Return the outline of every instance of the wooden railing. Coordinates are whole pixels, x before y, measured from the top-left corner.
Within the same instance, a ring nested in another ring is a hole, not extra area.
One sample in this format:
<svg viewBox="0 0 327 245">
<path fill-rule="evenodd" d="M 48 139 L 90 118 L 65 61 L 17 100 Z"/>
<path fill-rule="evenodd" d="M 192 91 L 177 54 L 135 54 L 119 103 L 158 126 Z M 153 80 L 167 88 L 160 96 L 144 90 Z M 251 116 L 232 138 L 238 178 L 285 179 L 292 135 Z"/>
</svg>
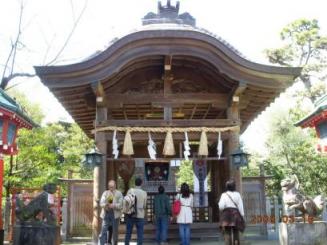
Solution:
<svg viewBox="0 0 327 245">
<path fill-rule="evenodd" d="M 212 207 L 195 207 L 191 210 L 193 210 L 193 222 L 197 223 L 198 222 L 211 222 L 212 213 L 211 208 Z M 153 211 L 154 203 L 154 197 L 157 193 L 148 193 L 147 204 L 146 219 L 148 223 L 149 223 L 153 222 L 154 218 L 154 209 Z M 171 206 L 174 201 L 176 197 L 177 193 L 176 192 L 172 192 L 170 193 L 166 193 L 169 197 Z M 124 217 L 122 217 L 122 222 L 124 222 Z"/>
</svg>

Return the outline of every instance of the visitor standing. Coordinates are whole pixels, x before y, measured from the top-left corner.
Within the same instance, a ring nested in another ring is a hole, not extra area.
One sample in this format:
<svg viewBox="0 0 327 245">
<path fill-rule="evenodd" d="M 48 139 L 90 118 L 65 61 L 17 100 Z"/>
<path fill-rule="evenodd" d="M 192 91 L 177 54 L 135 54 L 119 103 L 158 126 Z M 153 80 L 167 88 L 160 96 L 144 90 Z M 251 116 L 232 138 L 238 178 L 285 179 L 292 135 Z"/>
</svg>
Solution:
<svg viewBox="0 0 327 245">
<path fill-rule="evenodd" d="M 226 183 L 226 192 L 223 193 L 218 204 L 219 206 L 219 210 L 223 212 L 220 218 L 220 228 L 222 229 L 224 236 L 225 244 L 228 245 L 240 244 L 239 231 L 243 232 L 245 227 L 244 219 L 244 215 L 243 202 L 240 193 L 236 191 L 236 185 L 234 180 L 228 180 Z"/>
<path fill-rule="evenodd" d="M 169 219 L 171 215 L 171 208 L 169 198 L 165 191 L 164 187 L 161 184 L 158 188 L 158 193 L 154 198 L 154 212 L 156 228 L 156 240 L 158 244 L 159 245 L 163 245 L 167 244 L 167 236 Z"/>
<path fill-rule="evenodd" d="M 190 226 L 193 221 L 192 209 L 193 205 L 193 196 L 190 192 L 189 185 L 185 183 L 184 182 L 181 186 L 180 193 L 175 197 L 180 200 L 181 206 L 180 212 L 177 216 L 177 222 L 179 225 L 179 233 L 181 241 L 181 245 L 190 245 Z"/>
<path fill-rule="evenodd" d="M 99 238 L 100 245 L 106 245 L 104 244 L 114 245 L 118 245 L 118 229 L 120 221 L 122 207 L 123 201 L 123 196 L 120 191 L 116 189 L 116 184 L 114 180 L 110 180 L 108 183 L 108 190 L 104 191 L 101 197 L 100 201 L 100 205 L 102 209 L 100 216 L 103 219 L 101 232 Z"/>
<path fill-rule="evenodd" d="M 133 227 L 135 225 L 136 225 L 137 233 L 137 245 L 142 245 L 143 243 L 144 224 L 145 222 L 145 214 L 147 198 L 147 193 L 143 190 L 141 188 L 142 183 L 142 179 L 136 177 L 135 182 L 135 188 L 132 188 L 128 190 L 127 195 L 132 194 L 136 196 L 136 213 L 132 215 L 125 215 L 126 226 L 125 245 L 129 245 L 132 233 Z"/>
</svg>

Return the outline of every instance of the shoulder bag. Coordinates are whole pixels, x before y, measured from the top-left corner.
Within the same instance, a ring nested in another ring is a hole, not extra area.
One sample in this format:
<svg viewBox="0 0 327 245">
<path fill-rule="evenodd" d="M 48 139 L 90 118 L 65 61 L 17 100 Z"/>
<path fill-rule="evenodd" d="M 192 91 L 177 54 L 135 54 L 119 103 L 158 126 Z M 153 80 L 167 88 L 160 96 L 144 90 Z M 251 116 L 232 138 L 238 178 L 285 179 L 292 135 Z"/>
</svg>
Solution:
<svg viewBox="0 0 327 245">
<path fill-rule="evenodd" d="M 239 210 L 239 207 L 238 206 L 227 192 L 225 192 L 226 194 L 236 207 L 238 211 L 239 217 L 239 219 L 237 219 L 237 227 L 239 231 L 244 232 L 246 226 L 245 221 Z"/>
</svg>

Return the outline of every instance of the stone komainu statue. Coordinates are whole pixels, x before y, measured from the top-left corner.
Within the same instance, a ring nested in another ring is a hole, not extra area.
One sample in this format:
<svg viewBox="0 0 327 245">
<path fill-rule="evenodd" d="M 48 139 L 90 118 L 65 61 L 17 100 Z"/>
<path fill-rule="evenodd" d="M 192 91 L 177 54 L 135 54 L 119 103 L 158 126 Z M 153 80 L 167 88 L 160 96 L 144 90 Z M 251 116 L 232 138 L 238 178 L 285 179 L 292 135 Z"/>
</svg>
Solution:
<svg viewBox="0 0 327 245">
<path fill-rule="evenodd" d="M 303 215 L 307 215 L 315 217 L 319 215 L 323 209 L 325 199 L 321 194 L 313 199 L 312 199 L 300 193 L 299 188 L 299 182 L 297 177 L 298 176 L 294 175 L 281 181 L 281 186 L 283 194 L 284 211 L 286 215 L 294 215 L 294 211 L 297 210 L 301 211 Z"/>
<path fill-rule="evenodd" d="M 47 184 L 43 186 L 43 192 L 36 197 L 30 202 L 26 205 L 24 205 L 23 201 L 18 198 L 16 198 L 16 216 L 20 223 L 31 222 L 31 223 L 36 222 L 40 222 L 48 224 L 55 224 L 56 220 L 54 215 L 52 211 L 50 210 L 50 206 L 48 202 L 48 195 L 50 194 L 54 194 L 56 191 L 56 185 L 54 184 Z"/>
</svg>

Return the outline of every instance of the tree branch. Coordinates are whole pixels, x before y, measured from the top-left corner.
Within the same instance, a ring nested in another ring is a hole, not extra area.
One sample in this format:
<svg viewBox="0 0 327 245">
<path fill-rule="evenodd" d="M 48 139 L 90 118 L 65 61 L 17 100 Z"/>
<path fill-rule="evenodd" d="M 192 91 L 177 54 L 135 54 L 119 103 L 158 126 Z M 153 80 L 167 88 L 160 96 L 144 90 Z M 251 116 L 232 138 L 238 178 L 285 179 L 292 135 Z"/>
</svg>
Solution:
<svg viewBox="0 0 327 245">
<path fill-rule="evenodd" d="M 8 83 L 11 79 L 8 78 L 13 75 L 15 62 L 17 47 L 20 40 L 21 32 L 22 19 L 24 7 L 23 2 L 21 2 L 20 14 L 19 18 L 18 31 L 15 42 L 12 43 L 12 46 L 8 56 L 6 62 L 4 66 L 3 74 L 1 80 L 0 87 L 3 89 L 5 89 Z M 6 71 L 7 71 L 10 60 L 11 58 L 12 60 L 12 64 L 9 77 L 6 77 Z"/>
<path fill-rule="evenodd" d="M 50 65 L 54 63 L 62 53 L 67 46 L 73 34 L 76 29 L 78 24 L 82 17 L 86 9 L 88 1 L 86 0 L 84 6 L 77 19 L 74 23 L 73 27 L 71 31 L 68 36 L 63 45 L 55 57 L 49 62 L 45 65 Z"/>
<path fill-rule="evenodd" d="M 37 76 L 35 74 L 25 73 L 14 73 L 8 76 L 9 77 L 4 77 L 2 78 L 0 87 L 3 89 L 9 90 L 10 89 L 16 86 L 18 85 L 14 85 L 8 88 L 7 87 L 8 83 L 15 78 L 20 77 L 33 77 Z"/>
<path fill-rule="evenodd" d="M 12 63 L 11 68 L 10 75 L 12 75 L 14 71 L 15 61 L 17 51 L 17 47 L 20 41 L 20 37 L 22 32 L 21 31 L 22 20 L 24 7 L 23 2 L 21 2 L 21 6 L 19 19 L 18 30 L 17 36 L 14 44 L 14 48 L 12 58 Z"/>
</svg>

